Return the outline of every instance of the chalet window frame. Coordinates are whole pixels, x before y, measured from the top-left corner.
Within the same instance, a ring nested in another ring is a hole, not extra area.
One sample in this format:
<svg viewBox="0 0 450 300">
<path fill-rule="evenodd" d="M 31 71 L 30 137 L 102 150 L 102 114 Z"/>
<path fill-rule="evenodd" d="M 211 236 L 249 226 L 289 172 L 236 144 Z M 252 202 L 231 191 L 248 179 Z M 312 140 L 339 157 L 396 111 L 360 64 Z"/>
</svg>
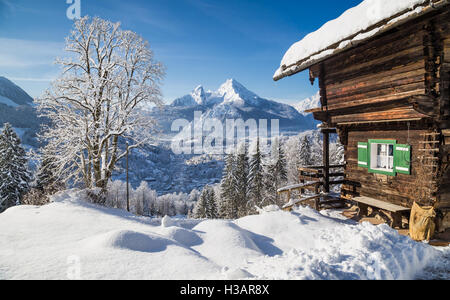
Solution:
<svg viewBox="0 0 450 300">
<path fill-rule="evenodd" d="M 400 144 L 395 140 L 370 139 L 366 142 L 358 142 L 358 167 L 367 169 L 369 173 L 381 174 L 395 177 L 400 174 L 411 175 L 412 162 L 411 159 L 411 145 Z M 379 145 L 382 144 L 392 146 L 393 156 L 389 154 L 392 153 L 388 147 L 387 152 L 388 161 L 387 159 L 388 167 L 392 165 L 393 169 L 382 169 L 374 168 L 373 163 L 374 159 L 378 160 L 378 147 L 374 145 Z M 377 153 L 373 153 L 374 149 Z M 392 161 L 388 158 L 392 157 Z"/>
<path fill-rule="evenodd" d="M 397 172 L 396 173 L 395 158 L 395 149 L 397 144 L 397 140 L 385 140 L 373 139 L 369 139 L 368 144 L 368 169 L 369 173 L 372 173 L 385 175 L 392 176 L 396 176 Z M 373 144 L 377 145 L 381 144 L 386 145 L 388 145 L 393 147 L 393 155 L 392 157 L 393 161 L 392 166 L 393 166 L 392 170 L 388 169 L 381 169 L 373 168 L 372 165 L 373 158 L 372 155 L 372 145 L 375 145 Z"/>
</svg>

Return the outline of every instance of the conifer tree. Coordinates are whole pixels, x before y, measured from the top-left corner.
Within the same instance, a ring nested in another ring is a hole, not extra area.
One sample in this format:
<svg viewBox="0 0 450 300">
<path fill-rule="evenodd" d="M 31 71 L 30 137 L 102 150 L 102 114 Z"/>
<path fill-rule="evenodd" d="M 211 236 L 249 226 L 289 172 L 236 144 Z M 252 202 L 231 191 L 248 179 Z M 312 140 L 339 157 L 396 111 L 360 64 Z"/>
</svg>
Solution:
<svg viewBox="0 0 450 300">
<path fill-rule="evenodd" d="M 236 219 L 238 216 L 238 208 L 236 200 L 235 179 L 234 174 L 235 164 L 236 160 L 234 154 L 229 154 L 226 159 L 226 164 L 223 172 L 223 176 L 221 184 L 221 192 L 220 199 L 221 197 L 220 208 L 220 217 L 228 219 Z"/>
<path fill-rule="evenodd" d="M 25 150 L 20 146 L 21 142 L 19 138 L 12 128 L 10 124 L 6 123 L 0 137 L 0 212 L 1 212 L 15 205 L 19 205 L 23 196 L 29 189 L 29 184 L 31 176 L 27 166 L 28 162 L 26 156 Z"/>
<path fill-rule="evenodd" d="M 204 219 L 208 217 L 207 210 L 208 206 L 208 202 L 209 192 L 206 188 L 202 191 L 202 193 L 200 197 L 195 206 L 193 213 L 193 217 L 196 219 Z"/>
<path fill-rule="evenodd" d="M 277 190 L 282 187 L 282 185 L 286 183 L 287 179 L 287 171 L 286 160 L 282 144 L 278 138 L 274 142 L 272 146 L 273 150 L 272 155 L 265 167 L 264 183 L 265 191 L 263 199 L 263 206 L 272 205 L 282 205 L 281 200 L 278 195 Z"/>
<path fill-rule="evenodd" d="M 262 155 L 260 149 L 260 141 L 258 137 L 256 145 L 256 148 L 250 160 L 249 165 L 249 174 L 248 178 L 249 194 L 249 208 L 248 206 L 249 213 L 255 213 L 255 206 L 260 206 L 262 203 L 262 196 L 264 187 L 263 178 L 263 173 L 264 173 L 262 161 Z"/>
<path fill-rule="evenodd" d="M 218 214 L 217 201 L 215 193 L 213 188 L 209 187 L 207 187 L 207 210 L 206 215 L 207 213 L 207 218 L 212 219 L 216 219 L 218 218 Z"/>
<path fill-rule="evenodd" d="M 279 179 L 277 183 L 282 184 L 286 183 L 287 179 L 287 164 L 284 149 L 282 144 L 280 140 L 278 138 L 275 146 L 278 146 L 278 157 L 275 165 L 277 176 L 278 174 L 278 179 Z"/>
<path fill-rule="evenodd" d="M 306 135 L 300 145 L 299 154 L 299 167 L 304 166 L 310 166 L 313 164 L 312 159 L 312 147 L 310 141 Z"/>
<path fill-rule="evenodd" d="M 238 211 L 238 217 L 243 217 L 248 215 L 248 183 L 249 165 L 249 161 L 247 153 L 247 148 L 245 143 L 243 143 L 240 148 L 238 154 L 236 158 L 236 166 L 234 170 L 235 185 L 236 195 L 236 200 Z"/>
<path fill-rule="evenodd" d="M 275 165 L 269 163 L 264 165 L 264 192 L 262 198 L 262 202 L 261 206 L 263 207 L 277 204 L 277 178 Z"/>
</svg>

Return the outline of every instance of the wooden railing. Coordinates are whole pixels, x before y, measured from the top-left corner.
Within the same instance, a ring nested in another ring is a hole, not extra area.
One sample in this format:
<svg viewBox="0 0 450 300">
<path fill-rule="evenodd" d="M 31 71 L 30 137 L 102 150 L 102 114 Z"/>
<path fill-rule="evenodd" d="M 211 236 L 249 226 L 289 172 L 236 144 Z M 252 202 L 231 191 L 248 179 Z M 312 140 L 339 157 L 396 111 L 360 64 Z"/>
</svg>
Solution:
<svg viewBox="0 0 450 300">
<path fill-rule="evenodd" d="M 327 197 L 330 199 L 329 186 L 344 184 L 345 180 L 330 180 L 330 178 L 343 177 L 345 173 L 336 169 L 341 169 L 345 168 L 345 165 L 331 165 L 327 168 L 323 166 L 311 166 L 299 168 L 299 184 L 295 184 L 279 189 L 277 193 L 281 195 L 286 194 L 287 196 L 287 205 L 283 208 L 289 208 L 300 203 L 315 200 L 315 208 L 319 210 L 320 208 L 320 200 Z M 300 192 L 300 199 L 296 200 L 291 199 L 292 193 L 294 192 Z M 312 192 L 312 195 L 305 195 L 306 190 Z M 336 199 L 332 198 L 332 202 L 336 202 Z M 331 169 L 334 172 L 330 172 Z"/>
</svg>

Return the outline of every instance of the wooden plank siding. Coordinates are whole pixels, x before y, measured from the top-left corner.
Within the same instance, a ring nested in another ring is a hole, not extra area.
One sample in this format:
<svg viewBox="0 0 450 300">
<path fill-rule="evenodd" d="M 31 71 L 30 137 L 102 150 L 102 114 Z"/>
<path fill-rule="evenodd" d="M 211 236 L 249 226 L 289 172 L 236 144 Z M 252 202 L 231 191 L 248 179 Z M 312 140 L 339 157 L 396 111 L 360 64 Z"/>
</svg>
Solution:
<svg viewBox="0 0 450 300">
<path fill-rule="evenodd" d="M 419 158 L 425 154 L 418 150 L 424 147 L 422 143 L 424 136 L 429 130 L 419 128 L 420 123 L 411 124 L 413 127 L 408 131 L 405 124 L 396 126 L 394 125 L 381 124 L 363 129 L 355 127 L 348 129 L 346 152 L 345 154 L 347 163 L 346 172 L 346 181 L 356 183 L 343 185 L 343 193 L 353 196 L 366 196 L 410 208 L 415 200 L 424 205 L 434 204 L 436 202 L 435 177 L 436 175 L 431 172 L 425 175 L 422 169 L 423 161 Z M 391 176 L 369 173 L 367 168 L 358 167 L 358 142 L 365 142 L 369 139 L 394 140 L 401 144 L 407 144 L 411 145 L 412 152 L 411 175 L 398 174 L 395 176 Z M 433 196 L 430 204 L 430 199 L 421 199 L 420 194 L 428 194 Z"/>
</svg>

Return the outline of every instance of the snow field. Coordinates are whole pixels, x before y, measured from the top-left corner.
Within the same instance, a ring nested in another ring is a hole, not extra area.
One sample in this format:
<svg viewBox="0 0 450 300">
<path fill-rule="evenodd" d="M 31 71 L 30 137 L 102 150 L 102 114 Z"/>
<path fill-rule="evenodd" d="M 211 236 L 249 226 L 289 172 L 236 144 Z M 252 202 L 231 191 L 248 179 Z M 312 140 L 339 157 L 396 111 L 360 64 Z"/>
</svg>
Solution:
<svg viewBox="0 0 450 300">
<path fill-rule="evenodd" d="M 84 279 L 318 279 L 415 279 L 431 262 L 435 262 L 442 256 L 441 252 L 425 244 L 414 242 L 386 226 L 360 225 L 321 214 L 309 208 L 300 208 L 292 213 L 283 212 L 273 207 L 261 210 L 260 215 L 247 217 L 234 221 L 216 220 L 152 219 L 133 216 L 124 211 L 100 207 L 84 202 L 84 191 L 70 190 L 53 197 L 54 203 L 42 207 L 22 206 L 12 208 L 0 215 L 0 269 L 0 279 L 72 279 L 77 277 Z"/>
</svg>

